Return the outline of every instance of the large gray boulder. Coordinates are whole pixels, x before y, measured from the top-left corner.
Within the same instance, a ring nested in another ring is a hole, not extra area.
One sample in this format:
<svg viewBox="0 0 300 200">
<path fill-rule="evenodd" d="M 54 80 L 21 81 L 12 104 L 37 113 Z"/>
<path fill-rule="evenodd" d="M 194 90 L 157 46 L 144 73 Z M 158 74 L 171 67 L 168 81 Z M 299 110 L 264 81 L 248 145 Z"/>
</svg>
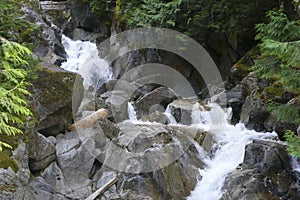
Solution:
<svg viewBox="0 0 300 200">
<path fill-rule="evenodd" d="M 60 133 L 64 133 L 72 122 L 73 118 L 73 111 L 76 111 L 80 104 L 83 96 L 83 87 L 81 82 L 81 78 L 77 74 L 69 72 L 57 67 L 50 67 L 48 68 L 41 68 L 36 72 L 38 78 L 33 80 L 32 85 L 32 103 L 39 121 L 37 127 L 37 131 L 42 134 L 46 136 L 56 135 Z M 77 85 L 74 81 L 78 81 Z M 74 88 L 74 85 L 79 86 Z M 72 100 L 72 94 L 74 97 Z"/>
<path fill-rule="evenodd" d="M 194 105 L 197 101 L 193 100 L 187 100 L 181 99 L 183 100 L 176 100 L 171 103 L 168 105 L 172 115 L 173 115 L 177 122 L 186 125 L 190 125 L 193 123 L 192 116 Z"/>
<path fill-rule="evenodd" d="M 157 111 L 157 106 L 159 105 L 165 108 L 166 108 L 168 104 L 172 102 L 173 100 L 177 98 L 175 93 L 171 90 L 169 88 L 163 87 L 159 87 L 152 91 L 139 98 L 135 103 L 135 109 L 137 113 L 138 118 L 142 118 L 145 115 L 151 114 L 153 112 Z"/>
<path fill-rule="evenodd" d="M 244 162 L 233 172 L 227 177 L 223 189 L 224 193 L 221 199 L 224 200 L 246 200 L 273 199 L 294 200 L 299 199 L 300 195 L 297 191 L 297 182 L 291 166 L 291 161 L 283 145 L 274 142 L 258 140 L 255 140 L 254 142 L 246 146 Z"/>
<path fill-rule="evenodd" d="M 38 171 L 44 169 L 52 162 L 56 159 L 56 155 L 55 152 L 56 150 L 54 144 L 44 136 L 39 133 L 33 133 L 31 134 L 35 136 L 31 136 L 30 140 L 30 144 L 29 151 L 30 149 L 29 160 L 29 165 L 31 170 L 34 171 Z"/>
<path fill-rule="evenodd" d="M 102 178 L 106 173 L 113 174 L 112 172 L 117 171 L 118 177 L 118 182 L 116 186 L 116 190 L 111 189 L 107 196 L 119 196 L 123 199 L 131 199 L 135 198 L 142 199 L 184 199 L 188 196 L 195 186 L 199 177 L 199 168 L 204 168 L 204 163 L 198 158 L 197 143 L 192 138 L 199 138 L 203 142 L 205 137 L 208 135 L 196 128 L 188 127 L 182 127 L 159 124 L 157 123 L 149 125 L 145 124 L 133 124 L 129 122 L 118 123 L 120 132 L 107 146 L 105 157 L 100 161 L 103 163 L 99 172 L 94 176 L 93 181 L 98 184 Z M 210 152 L 202 152 L 208 155 Z M 154 188 L 160 187 L 160 191 Z"/>
</svg>

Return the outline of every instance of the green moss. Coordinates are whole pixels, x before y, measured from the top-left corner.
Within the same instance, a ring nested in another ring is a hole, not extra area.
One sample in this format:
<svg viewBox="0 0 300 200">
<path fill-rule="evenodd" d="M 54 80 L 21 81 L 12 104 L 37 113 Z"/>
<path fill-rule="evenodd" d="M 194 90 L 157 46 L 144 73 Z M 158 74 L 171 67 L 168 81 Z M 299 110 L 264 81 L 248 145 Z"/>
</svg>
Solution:
<svg viewBox="0 0 300 200">
<path fill-rule="evenodd" d="M 12 191 L 12 192 L 16 190 L 17 186 L 15 185 L 0 185 L 0 191 Z"/>
<path fill-rule="evenodd" d="M 234 75 L 234 76 L 243 77 L 247 76 L 251 70 L 252 69 L 250 69 L 253 64 L 253 60 L 256 58 L 259 53 L 259 51 L 257 47 L 254 47 L 245 54 L 238 62 L 234 64 L 231 70 Z"/>
<path fill-rule="evenodd" d="M 1 152 L 0 155 L 0 168 L 8 169 L 9 166 L 14 172 L 16 172 L 18 171 L 18 165 L 14 159 L 13 159 L 4 152 Z"/>
<path fill-rule="evenodd" d="M 282 96 L 282 95 L 285 91 L 283 84 L 281 82 L 277 81 L 278 82 L 274 82 L 271 86 L 265 88 L 263 92 L 265 96 L 265 98 L 269 98 L 268 99 Z"/>
<path fill-rule="evenodd" d="M 55 68 L 51 69 L 43 68 L 41 68 L 37 70 L 37 74 L 38 78 L 37 79 L 33 81 L 33 85 L 37 85 L 39 89 L 39 91 L 35 91 L 40 103 L 44 106 L 50 106 L 54 102 L 64 102 L 66 98 L 70 98 L 71 95 L 72 97 L 72 92 L 74 81 L 76 77 L 76 74 L 72 74 L 68 72 L 64 72 L 59 69 L 56 70 Z"/>
</svg>

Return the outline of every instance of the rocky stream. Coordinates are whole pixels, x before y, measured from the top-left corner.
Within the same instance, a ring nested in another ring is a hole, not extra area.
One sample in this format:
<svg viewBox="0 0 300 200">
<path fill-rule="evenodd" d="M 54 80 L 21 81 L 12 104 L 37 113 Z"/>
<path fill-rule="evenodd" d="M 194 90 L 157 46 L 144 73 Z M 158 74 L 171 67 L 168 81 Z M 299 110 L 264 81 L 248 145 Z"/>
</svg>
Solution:
<svg viewBox="0 0 300 200">
<path fill-rule="evenodd" d="M 294 200 L 300 199 L 300 166 L 297 160 L 287 154 L 285 142 L 281 141 L 282 134 L 287 127 L 297 129 L 294 124 L 286 124 L 277 121 L 268 114 L 262 101 L 254 96 L 257 87 L 266 88 L 268 84 L 250 73 L 241 78 L 235 75 L 238 66 L 234 64 L 229 76 L 235 77 L 234 84 L 226 88 L 226 104 L 220 104 L 219 95 L 224 95 L 224 91 L 220 91 L 214 96 L 209 96 L 202 79 L 186 61 L 164 51 L 153 49 L 134 51 L 124 54 L 122 58 L 111 63 L 100 48 L 101 42 L 109 36 L 108 31 L 102 23 L 97 22 L 97 30 L 90 27 L 94 19 L 84 14 L 88 8 L 84 6 L 84 1 L 75 1 L 62 8 L 54 8 L 66 16 L 71 15 L 72 21 L 61 21 L 45 9 L 38 12 L 25 5 L 25 17 L 34 22 L 42 25 L 43 31 L 42 39 L 44 43 L 36 47 L 35 56 L 43 58 L 42 67 L 32 87 L 32 97 L 31 101 L 37 116 L 36 126 L 28 126 L 28 141 L 21 140 L 10 158 L 16 167 L 0 168 L 0 199 L 52 200 L 90 199 L 159 200 L 247 200 L 251 199 Z M 156 82 L 144 84 L 141 80 L 126 81 L 121 78 L 128 73 L 134 78 L 138 72 L 130 70 L 139 65 L 156 62 L 171 65 L 185 77 L 199 95 L 191 98 L 182 97 L 172 89 Z M 90 116 L 101 108 L 108 114 L 95 117 L 94 123 L 83 128 L 75 125 L 82 119 L 91 120 Z M 112 46 L 117 44 L 110 38 Z M 239 62 L 245 62 L 244 56 Z M 75 128 L 69 128 L 73 124 Z"/>
</svg>

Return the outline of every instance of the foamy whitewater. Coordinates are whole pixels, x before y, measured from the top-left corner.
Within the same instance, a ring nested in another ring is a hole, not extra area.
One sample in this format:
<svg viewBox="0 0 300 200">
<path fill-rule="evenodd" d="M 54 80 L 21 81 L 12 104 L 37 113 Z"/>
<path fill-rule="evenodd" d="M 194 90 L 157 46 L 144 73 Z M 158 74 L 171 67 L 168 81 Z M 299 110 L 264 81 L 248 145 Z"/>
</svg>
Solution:
<svg viewBox="0 0 300 200">
<path fill-rule="evenodd" d="M 81 41 L 79 40 L 75 41 L 63 35 L 62 38 L 62 44 L 64 47 L 67 54 L 67 62 L 62 63 L 61 67 L 66 70 L 80 74 L 84 79 L 83 83 L 85 87 L 92 86 L 97 86 L 105 82 L 111 78 L 112 74 L 109 66 L 107 62 L 103 59 L 99 58 L 96 44 L 88 41 Z"/>
<path fill-rule="evenodd" d="M 212 103 L 208 105 L 211 109 L 207 111 L 200 104 L 196 103 L 191 114 L 193 122 L 192 126 L 211 132 L 214 136 L 217 143 L 214 149 L 217 149 L 213 156 L 209 157 L 198 143 L 194 141 L 195 146 L 199 154 L 199 159 L 203 160 L 206 165 L 205 169 L 199 171 L 202 178 L 199 181 L 191 195 L 187 200 L 218 200 L 222 195 L 222 189 L 226 176 L 236 168 L 239 164 L 243 162 L 244 154 L 246 145 L 256 139 L 274 139 L 277 135 L 275 132 L 271 133 L 266 133 L 256 132 L 252 130 L 247 130 L 243 124 L 230 125 L 228 121 L 231 117 L 231 109 L 228 109 L 226 112 L 216 104 Z M 62 42 L 68 56 L 67 61 L 60 66 L 66 70 L 78 73 L 84 78 L 84 83 L 85 87 L 93 86 L 95 88 L 112 78 L 112 74 L 108 64 L 106 61 L 98 57 L 98 51 L 95 43 L 90 42 L 74 41 L 63 35 Z M 132 123 L 137 123 L 154 124 L 151 122 L 142 122 L 138 119 L 132 102 L 128 102 L 128 111 L 129 119 Z M 169 107 L 167 107 L 165 114 L 169 120 L 169 124 L 180 126 L 172 115 Z M 294 160 L 293 165 L 294 169 L 300 171 L 300 164 Z"/>
<path fill-rule="evenodd" d="M 255 139 L 271 139 L 277 136 L 276 132 L 270 133 L 266 133 L 256 132 L 252 130 L 247 130 L 244 125 L 240 123 L 234 126 L 228 123 L 228 116 L 231 116 L 231 110 L 230 108 L 226 114 L 217 104 L 209 104 L 211 111 L 199 111 L 199 105 L 195 105 L 192 115 L 194 125 L 202 129 L 212 132 L 217 142 L 217 150 L 214 154 L 213 158 L 205 157 L 203 161 L 206 165 L 205 169 L 200 171 L 201 179 L 196 186 L 190 197 L 186 198 L 189 200 L 217 200 L 221 198 L 222 194 L 222 189 L 226 176 L 236 168 L 239 164 L 243 162 L 245 149 L 245 146 L 250 143 Z M 204 157 L 201 153 L 200 157 Z"/>
<path fill-rule="evenodd" d="M 256 139 L 263 139 L 270 140 L 275 139 L 277 135 L 275 132 L 271 133 L 264 133 L 246 129 L 244 125 L 241 123 L 234 125 L 230 125 L 228 122 L 232 115 L 230 107 L 226 113 L 219 105 L 212 103 L 208 104 L 210 110 L 206 112 L 205 108 L 198 103 L 193 106 L 192 116 L 193 124 L 191 125 L 200 129 L 211 132 L 214 136 L 217 143 L 214 149 L 217 149 L 212 158 L 208 157 L 200 145 L 196 141 L 194 143 L 199 155 L 198 156 L 206 165 L 205 169 L 199 171 L 202 178 L 197 184 L 195 189 L 191 192 L 191 196 L 186 199 L 189 200 L 217 200 L 221 198 L 222 194 L 222 189 L 226 176 L 235 169 L 239 164 L 243 162 L 245 149 L 245 146 Z M 128 110 L 129 118 L 132 123 L 144 123 L 138 120 L 132 102 L 128 103 Z M 168 117 L 169 123 L 179 126 L 184 126 L 177 123 L 175 119 L 172 115 L 168 106 L 164 114 Z M 151 122 L 146 123 L 151 125 Z"/>
</svg>

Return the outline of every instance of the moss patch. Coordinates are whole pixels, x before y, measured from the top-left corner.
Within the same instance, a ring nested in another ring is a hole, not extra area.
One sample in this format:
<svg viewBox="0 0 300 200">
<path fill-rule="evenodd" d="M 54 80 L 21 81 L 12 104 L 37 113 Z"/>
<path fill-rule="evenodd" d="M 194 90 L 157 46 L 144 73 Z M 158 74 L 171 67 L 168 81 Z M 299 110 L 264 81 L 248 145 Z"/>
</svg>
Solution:
<svg viewBox="0 0 300 200">
<path fill-rule="evenodd" d="M 17 186 L 15 185 L 0 185 L 0 191 L 9 191 L 14 192 L 16 190 Z"/>
<path fill-rule="evenodd" d="M 16 172 L 18 171 L 18 165 L 15 160 L 8 156 L 5 152 L 1 152 L 0 155 L 0 168 L 8 169 L 10 166 L 11 168 L 14 172 Z"/>
<path fill-rule="evenodd" d="M 234 64 L 231 70 L 234 76 L 240 77 L 242 78 L 248 75 L 251 70 L 252 69 L 250 69 L 253 64 L 254 57 L 255 59 L 259 53 L 259 49 L 256 47 L 254 47 L 245 54 L 238 62 Z"/>
</svg>

